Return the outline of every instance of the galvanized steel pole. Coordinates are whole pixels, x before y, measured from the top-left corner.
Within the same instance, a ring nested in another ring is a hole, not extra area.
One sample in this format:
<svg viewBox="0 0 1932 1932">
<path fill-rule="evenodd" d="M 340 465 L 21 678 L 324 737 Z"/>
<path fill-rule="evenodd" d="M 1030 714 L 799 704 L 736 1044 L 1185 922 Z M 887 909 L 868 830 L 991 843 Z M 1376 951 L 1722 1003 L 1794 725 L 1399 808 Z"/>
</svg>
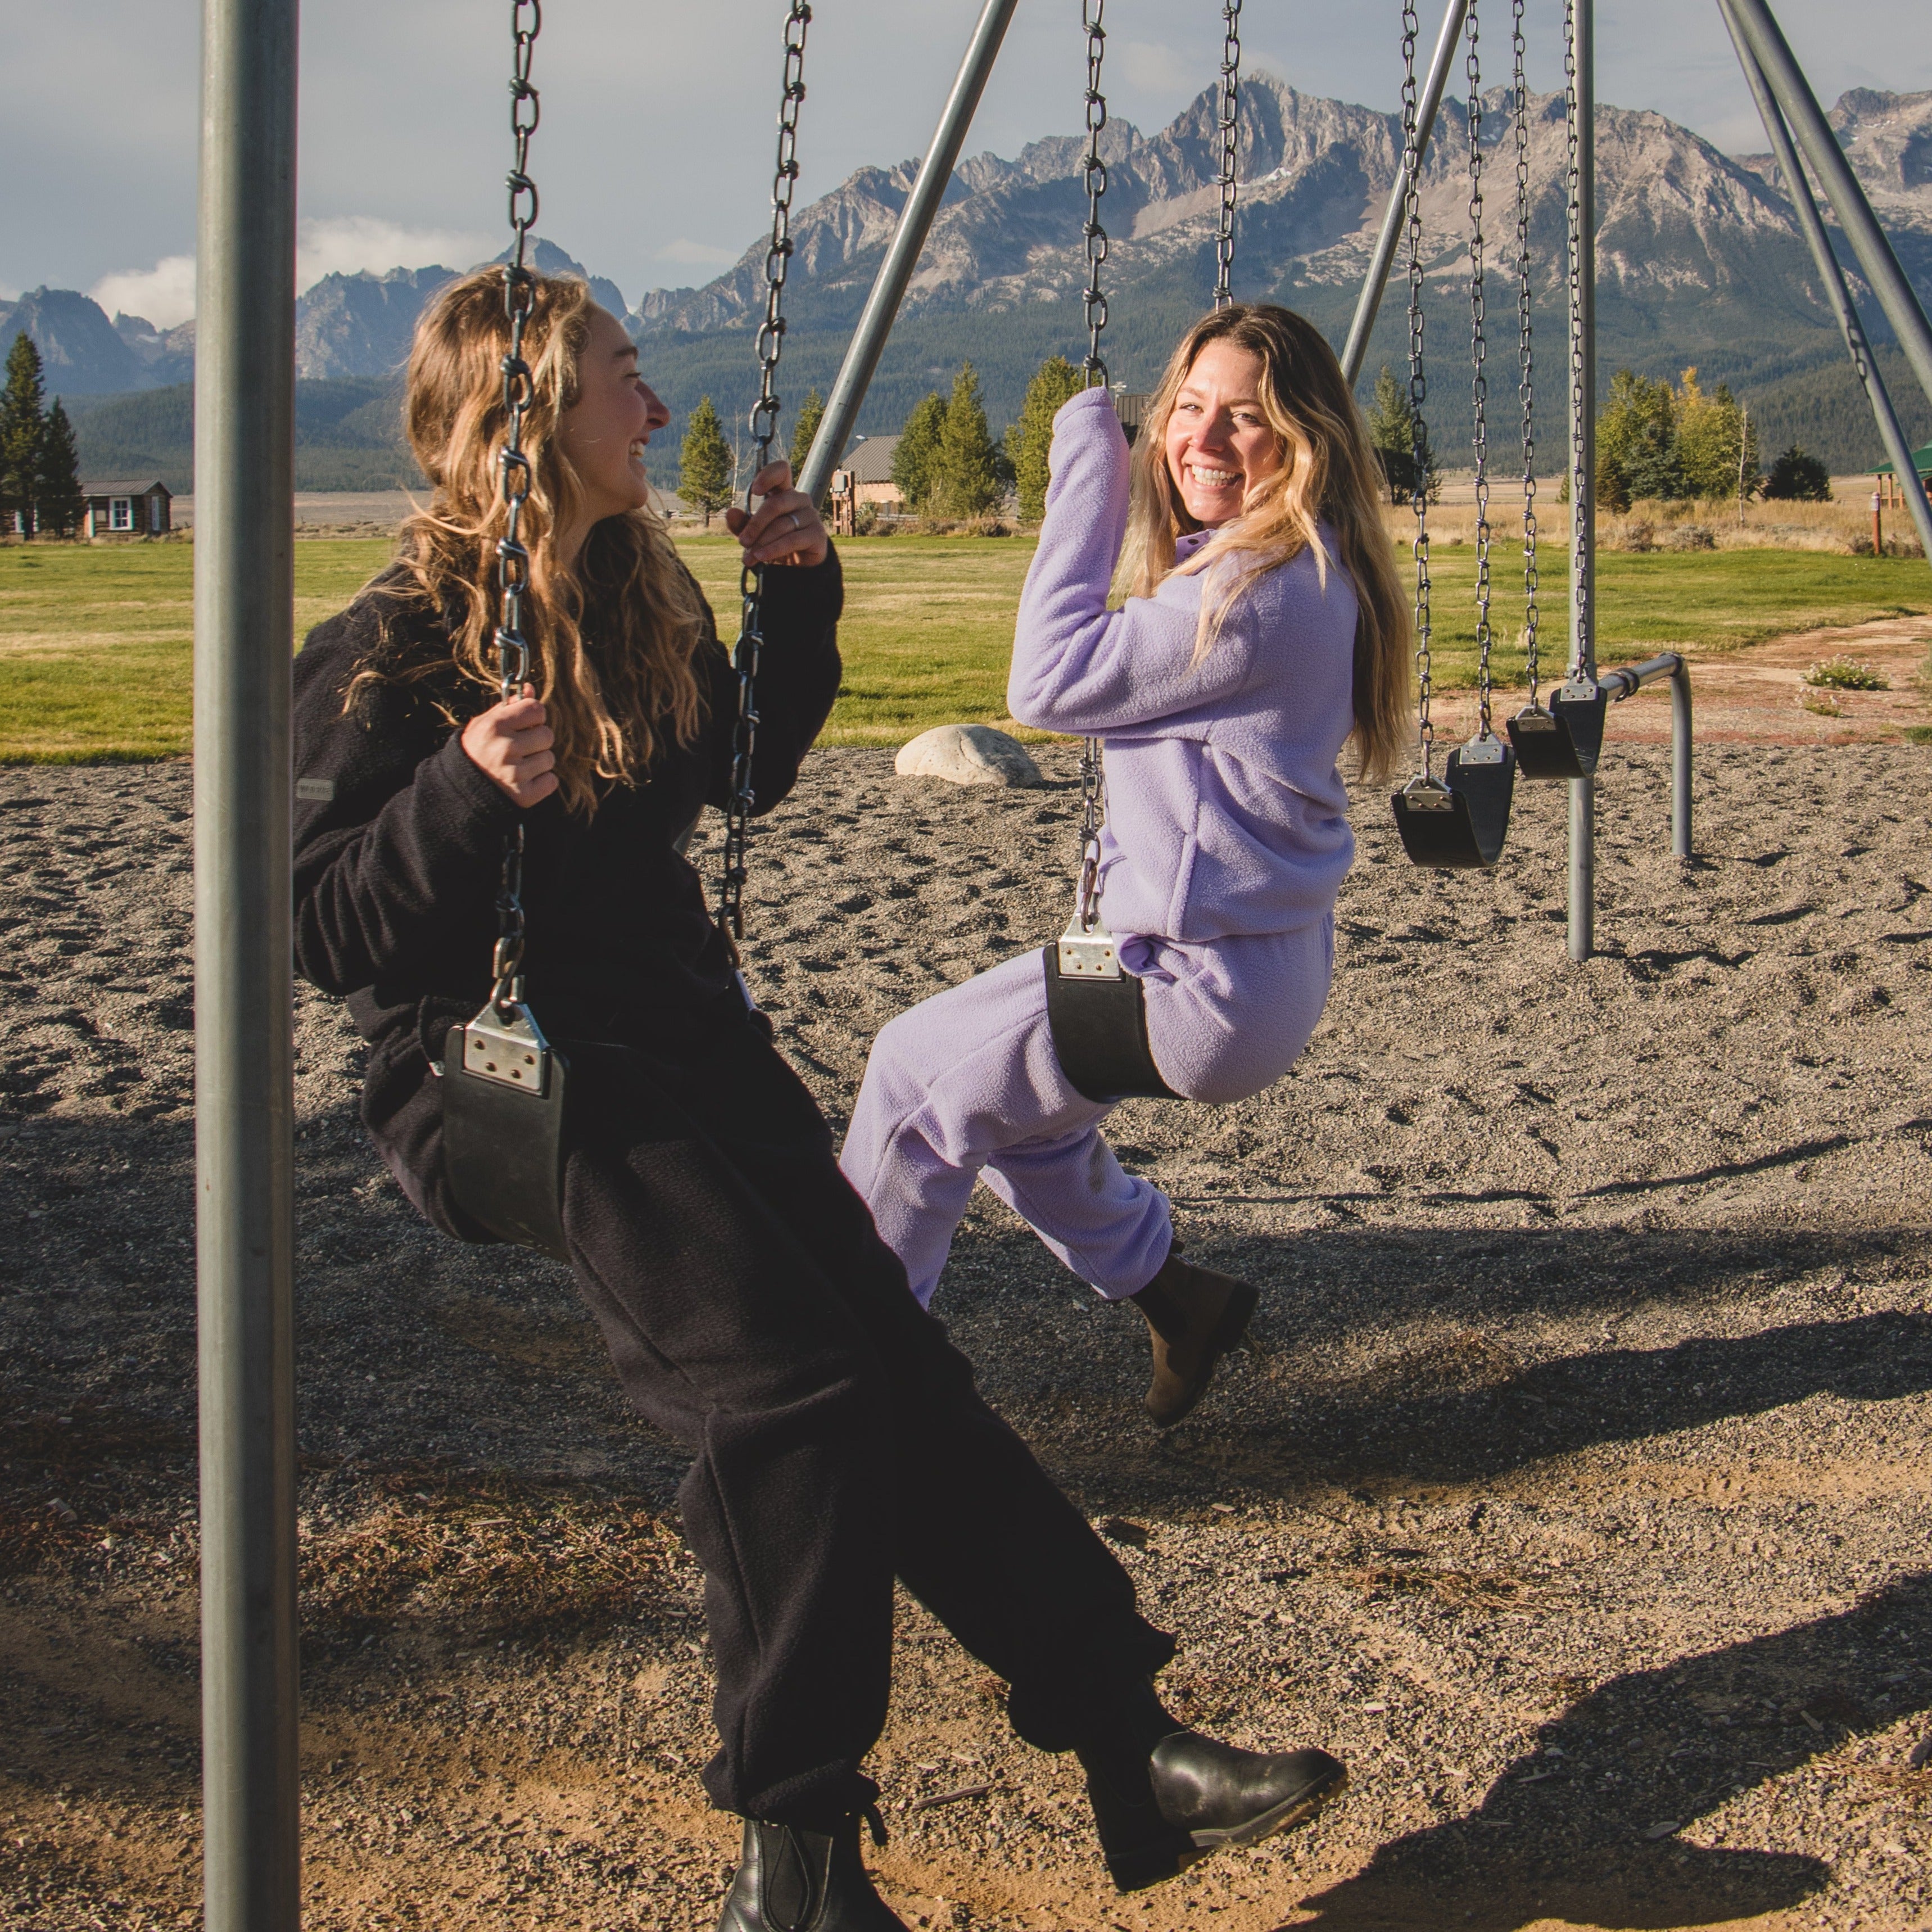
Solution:
<svg viewBox="0 0 1932 1932">
<path fill-rule="evenodd" d="M 1018 0 L 987 0 L 949 96 L 826 405 L 825 413 L 796 485 L 815 502 L 821 499 L 850 434 L 943 196 Z"/>
<path fill-rule="evenodd" d="M 1732 0 L 1718 1 L 1800 226 L 1810 248 L 1823 293 L 1835 315 L 1886 451 L 1906 500 L 1927 558 L 1932 560 L 1932 508 L 1876 362 L 1774 96 L 1738 20 Z"/>
<path fill-rule="evenodd" d="M 1402 232 L 1406 211 L 1406 179 L 1400 164 L 1369 272 L 1363 285 L 1341 362 L 1345 377 L 1352 389 L 1360 376 L 1394 258 Z M 1417 166 L 1419 173 L 1458 47 L 1470 0 L 1450 0 L 1417 111 Z"/>
<path fill-rule="evenodd" d="M 300 1915 L 292 1300 L 290 674 L 292 646 L 292 520 L 297 0 L 203 0 L 196 396 L 194 761 L 196 1161 L 206 1922 L 209 1932 L 293 1932 Z"/>
<path fill-rule="evenodd" d="M 1790 50 L 1764 0 L 1732 0 L 1733 16 L 1774 93 L 1792 133 L 1822 185 L 1862 270 L 1887 316 L 1928 400 L 1932 400 L 1932 328 Z"/>
<path fill-rule="evenodd" d="M 1594 616 L 1595 400 L 1594 62 L 1593 0 L 1575 0 L 1574 58 L 1577 100 L 1577 212 L 1575 242 L 1578 296 L 1571 320 L 1573 370 L 1570 420 L 1570 617 L 1574 650 L 1585 674 L 1594 677 L 1596 662 Z M 1568 955 L 1573 962 L 1586 961 L 1594 952 L 1594 778 L 1584 777 L 1569 781 Z M 1580 370 L 1573 369 L 1580 346 Z"/>
<path fill-rule="evenodd" d="M 1693 721 L 1691 685 L 1688 668 L 1680 656 L 1672 676 L 1672 844 L 1674 856 L 1685 861 L 1692 857 L 1692 800 Z"/>
</svg>

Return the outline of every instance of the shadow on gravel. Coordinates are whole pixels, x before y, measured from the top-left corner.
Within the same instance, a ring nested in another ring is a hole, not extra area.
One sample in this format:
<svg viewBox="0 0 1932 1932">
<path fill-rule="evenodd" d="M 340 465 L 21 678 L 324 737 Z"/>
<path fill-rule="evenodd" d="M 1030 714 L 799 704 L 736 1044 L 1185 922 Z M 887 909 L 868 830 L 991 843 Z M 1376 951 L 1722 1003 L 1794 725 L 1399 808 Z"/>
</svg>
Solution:
<svg viewBox="0 0 1932 1932">
<path fill-rule="evenodd" d="M 1892 1312 L 1784 1327 L 1742 1337 L 1698 1337 L 1656 1351 L 1610 1348 L 1496 1375 L 1508 1359 L 1473 1335 L 1446 1336 L 1442 1348 L 1402 1357 L 1362 1385 L 1334 1396 L 1322 1390 L 1298 1402 L 1284 1432 L 1298 1464 L 1334 1445 L 1347 1445 L 1346 1457 L 1322 1456 L 1331 1477 L 1465 1482 L 1491 1479 L 1526 1464 L 1608 1443 L 1627 1443 L 1782 1408 L 1821 1394 L 1858 1401 L 1892 1401 L 1932 1389 L 1932 1315 Z M 1468 1377 L 1479 1385 L 1431 1391 L 1426 1383 L 1437 1377 Z"/>
<path fill-rule="evenodd" d="M 1684 1843 L 1681 1832 L 1770 1774 L 1817 1762 L 1859 1736 L 1889 1725 L 1928 1701 L 1923 1695 L 1871 1710 L 1861 1700 L 1879 1696 L 1874 1646 L 1894 1660 L 1923 1654 L 1932 1640 L 1932 1573 L 1918 1573 L 1873 1594 L 1852 1611 L 1607 1683 L 1544 1726 L 1536 1748 L 1506 1771 L 1478 1810 L 1385 1845 L 1361 1874 L 1301 1903 L 1320 1928 L 1510 1931 L 1544 1920 L 1642 1929 L 1734 1921 L 1796 1906 L 1828 1882 L 1830 1866 L 1812 1857 Z M 1876 1766 L 1818 1765 L 1825 1774 L 1880 1784 L 1906 1774 Z"/>
</svg>

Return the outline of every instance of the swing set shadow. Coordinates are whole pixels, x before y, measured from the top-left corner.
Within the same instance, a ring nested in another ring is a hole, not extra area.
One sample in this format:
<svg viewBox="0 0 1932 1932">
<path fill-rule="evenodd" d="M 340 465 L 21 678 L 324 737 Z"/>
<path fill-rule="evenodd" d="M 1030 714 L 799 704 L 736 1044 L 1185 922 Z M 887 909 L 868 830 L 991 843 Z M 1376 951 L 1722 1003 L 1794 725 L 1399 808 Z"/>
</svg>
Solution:
<svg viewBox="0 0 1932 1932">
<path fill-rule="evenodd" d="M 1540 1362 L 1521 1360 L 1508 1344 L 1509 1324 L 1561 1316 L 1613 1322 L 1630 1312 L 1636 1282 L 1646 1302 L 1685 1310 L 1732 1304 L 1746 1284 L 1761 1300 L 1768 1286 L 1932 1261 L 1924 1230 L 1883 1227 L 1858 1232 L 1581 1230 L 1298 1233 L 1286 1267 L 1257 1265 L 1262 1242 L 1216 1243 L 1214 1258 L 1266 1284 L 1245 1354 L 1232 1357 L 1195 1418 L 1157 1436 L 1125 1408 L 1144 1358 L 1138 1334 L 1112 1310 L 1074 1304 L 1056 1263 L 1051 1288 L 1024 1256 L 1030 1236 L 998 1237 L 970 1264 L 974 1279 L 954 1307 L 945 1284 L 934 1305 L 979 1368 L 986 1392 L 1088 1506 L 1184 1514 L 1238 1487 L 1292 1504 L 1334 1489 L 1480 1485 L 1576 1454 L 1762 1416 L 1820 1396 L 1858 1403 L 1903 1401 L 1932 1391 L 1932 1314 L 1892 1310 L 1777 1320 L 1750 1334 L 1696 1336 L 1669 1346 L 1598 1346 Z M 1369 1324 L 1408 1339 L 1363 1370 L 1334 1376 L 1314 1366 L 1360 1340 Z"/>
<path fill-rule="evenodd" d="M 1819 1768 L 1868 1735 L 1932 1706 L 1926 1680 L 1895 1694 L 1877 1692 L 1885 1663 L 1923 1654 L 1932 1641 L 1932 1573 L 1900 1576 L 1845 1611 L 1610 1680 L 1540 1726 L 1533 1744 L 1496 1780 L 1477 1804 L 1382 1846 L 1360 1874 L 1299 1901 L 1295 1925 L 1334 1932 L 1514 1931 L 1545 1921 L 1622 1928 L 1662 1928 L 1731 1922 L 1798 1906 L 1826 1888 L 1834 1875 L 1826 1858 L 1695 1842 L 1700 1821 L 1774 1777 Z M 1840 1760 L 1834 1774 L 1864 1785 L 1872 1797 L 1922 1774 Z"/>
</svg>

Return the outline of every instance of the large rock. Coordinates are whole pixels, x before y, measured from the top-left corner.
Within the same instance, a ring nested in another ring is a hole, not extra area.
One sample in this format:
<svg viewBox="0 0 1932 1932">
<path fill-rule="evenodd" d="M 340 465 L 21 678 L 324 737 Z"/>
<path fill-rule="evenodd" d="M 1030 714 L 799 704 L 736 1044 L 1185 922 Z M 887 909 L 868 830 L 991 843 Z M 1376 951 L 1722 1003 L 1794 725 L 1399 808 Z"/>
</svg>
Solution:
<svg viewBox="0 0 1932 1932">
<path fill-rule="evenodd" d="M 934 777 L 959 784 L 1031 787 L 1042 784 L 1042 775 L 1026 749 L 1012 737 L 991 727 L 979 724 L 949 724 L 930 729 L 904 745 L 896 755 L 895 769 L 898 776 Z"/>
</svg>

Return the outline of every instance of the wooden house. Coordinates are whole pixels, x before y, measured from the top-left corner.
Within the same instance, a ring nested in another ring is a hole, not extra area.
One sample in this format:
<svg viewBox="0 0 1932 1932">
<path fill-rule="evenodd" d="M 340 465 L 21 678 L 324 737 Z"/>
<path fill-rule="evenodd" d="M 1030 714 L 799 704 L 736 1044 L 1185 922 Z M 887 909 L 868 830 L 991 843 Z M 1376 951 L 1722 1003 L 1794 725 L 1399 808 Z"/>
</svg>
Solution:
<svg viewBox="0 0 1932 1932">
<path fill-rule="evenodd" d="M 172 530 L 172 492 L 159 479 L 138 478 L 85 479 L 81 485 L 85 505 L 82 532 L 89 539 L 128 538 L 164 534 Z"/>
</svg>

